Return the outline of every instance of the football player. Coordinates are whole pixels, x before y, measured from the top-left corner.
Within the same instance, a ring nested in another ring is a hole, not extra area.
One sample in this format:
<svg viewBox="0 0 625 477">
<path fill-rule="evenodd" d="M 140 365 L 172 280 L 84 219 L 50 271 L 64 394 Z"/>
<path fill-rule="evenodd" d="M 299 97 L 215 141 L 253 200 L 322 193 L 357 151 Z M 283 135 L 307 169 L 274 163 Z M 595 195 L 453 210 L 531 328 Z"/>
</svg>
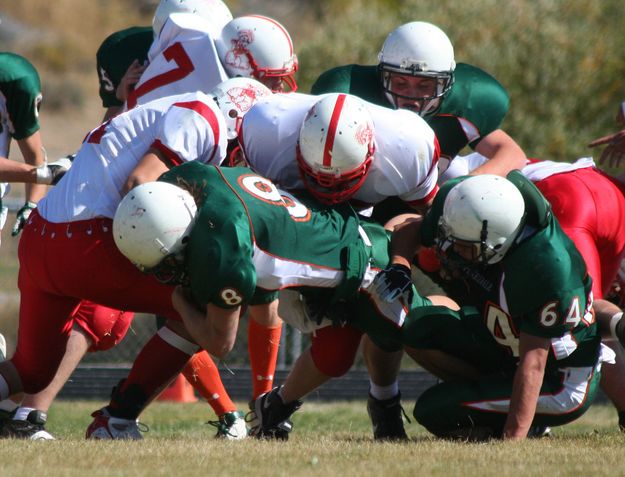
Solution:
<svg viewBox="0 0 625 477">
<path fill-rule="evenodd" d="M 42 99 L 40 80 L 38 73 L 32 64 L 22 56 L 8 52 L 0 52 L 0 94 L 4 98 L 0 105 L 0 180 L 4 182 L 0 183 L 0 230 L 2 230 L 8 214 L 8 208 L 2 205 L 2 199 L 10 190 L 8 182 L 26 182 L 26 202 L 17 213 L 16 220 L 11 235 L 16 236 L 22 229 L 28 217 L 46 191 L 45 184 L 56 183 L 69 166 L 65 163 L 47 168 L 46 157 L 40 133 L 39 110 Z M 16 140 L 26 164 L 19 163 L 8 159 L 11 140 Z"/>
<path fill-rule="evenodd" d="M 549 202 L 553 212 L 564 232 L 572 240 L 583 257 L 589 274 L 593 280 L 592 287 L 595 311 L 604 342 L 620 355 L 619 351 L 611 340 L 613 338 L 625 345 L 625 322 L 620 325 L 620 309 L 605 301 L 617 277 L 617 273 L 625 255 L 625 235 L 622 230 L 625 219 L 625 188 L 621 182 L 596 168 L 593 159 L 587 156 L 572 163 L 532 160 L 520 171 L 533 182 Z M 602 389 L 615 405 L 619 415 L 619 426 L 625 429 L 625 398 L 621 391 L 625 385 L 625 364 L 620 356 L 614 365 L 604 367 L 601 383 Z M 444 174 L 444 180 L 468 174 L 489 160 L 477 152 L 466 156 L 456 156 Z"/>
<path fill-rule="evenodd" d="M 420 338 L 411 344 L 417 351 L 411 355 L 422 365 L 444 381 L 428 390 L 417 400 L 414 417 L 431 432 L 441 437 L 481 440 L 496 437 L 518 440 L 532 434 L 532 430 L 571 422 L 586 410 L 599 385 L 601 361 L 613 361 L 614 353 L 601 344 L 592 307 L 592 282 L 582 257 L 560 227 L 544 197 L 519 171 L 513 171 L 505 178 L 493 175 L 465 176 L 446 182 L 422 222 L 405 225 L 412 229 L 405 237 L 414 236 L 422 246 L 435 246 L 441 262 L 441 282 L 449 296 L 462 305 L 475 307 L 473 314 L 465 313 L 455 319 L 419 322 Z M 393 298 L 386 271 L 378 275 L 374 289 L 381 299 Z M 412 254 L 398 253 L 393 261 L 408 264 Z M 377 372 L 388 374 L 388 369 L 377 368 Z"/>
<path fill-rule="evenodd" d="M 330 94 L 319 96 L 292 93 L 271 96 L 257 103 L 243 119 L 239 139 L 245 157 L 251 168 L 287 190 L 308 190 L 320 201 L 331 204 L 348 201 L 359 210 L 367 209 L 390 196 L 398 196 L 408 205 L 417 209 L 426 207 L 437 191 L 437 164 L 439 153 L 438 143 L 433 131 L 420 117 L 408 111 L 394 111 L 365 102 L 352 95 Z"/>
<path fill-rule="evenodd" d="M 500 126 L 509 108 L 509 95 L 496 79 L 481 69 L 465 63 L 456 64 L 453 46 L 447 35 L 438 27 L 427 22 L 413 21 L 398 27 L 388 35 L 379 54 L 378 65 L 346 65 L 333 68 L 321 74 L 311 88 L 313 94 L 332 92 L 351 93 L 377 105 L 395 109 L 408 109 L 416 112 L 423 117 L 434 130 L 439 141 L 441 153 L 438 169 L 442 174 L 451 161 L 464 147 L 468 146 L 487 157 L 489 161 L 474 173 L 492 173 L 503 175 L 524 165 L 526 158 L 521 148 Z M 390 200 L 378 207 L 375 213 L 383 222 L 400 212 L 407 211 L 396 200 Z"/>
<path fill-rule="evenodd" d="M 201 93 L 192 94 L 173 96 L 138 107 L 103 124 L 88 135 L 74 162 L 73 173 L 69 175 L 41 201 L 36 212 L 31 215 L 20 243 L 20 333 L 15 354 L 12 359 L 0 364 L 0 395 L 2 399 L 21 391 L 36 393 L 46 387 L 52 379 L 64 352 L 71 325 L 71 313 L 82 298 L 113 308 L 159 312 L 174 319 L 178 316 L 171 308 L 171 289 L 143 276 L 119 254 L 113 242 L 110 223 L 116 207 L 125 191 L 146 180 L 152 180 L 173 165 L 190 160 L 220 163 L 226 154 L 226 128 L 221 113 L 212 99 Z M 198 347 L 186 339 L 182 328 L 171 323 L 159 332 L 163 346 L 190 357 Z M 167 363 L 152 362 L 153 367 L 167 367 Z"/>
</svg>

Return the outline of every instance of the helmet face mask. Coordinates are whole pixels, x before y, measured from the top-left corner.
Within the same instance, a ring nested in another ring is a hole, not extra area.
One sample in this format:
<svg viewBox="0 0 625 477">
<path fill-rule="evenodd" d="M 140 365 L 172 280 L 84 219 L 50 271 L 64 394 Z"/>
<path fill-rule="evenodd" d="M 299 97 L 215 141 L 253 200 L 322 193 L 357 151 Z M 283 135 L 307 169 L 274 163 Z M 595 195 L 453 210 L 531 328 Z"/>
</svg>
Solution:
<svg viewBox="0 0 625 477">
<path fill-rule="evenodd" d="M 441 217 L 439 222 L 437 244 L 437 254 L 443 265 L 449 271 L 451 271 L 467 267 L 484 266 L 499 261 L 503 255 L 497 260 L 492 261 L 497 257 L 502 244 L 493 245 L 487 242 L 488 232 L 488 226 L 487 221 L 483 221 L 479 240 L 475 241 L 464 240 L 454 237 L 450 228 Z"/>
<path fill-rule="evenodd" d="M 351 198 L 362 185 L 371 167 L 375 149 L 373 120 L 364 102 L 353 96 L 342 94 L 328 94 L 322 96 L 309 110 L 300 129 L 296 154 L 301 177 L 308 190 L 322 202 L 332 204 L 342 202 Z"/>
<path fill-rule="evenodd" d="M 381 64 L 379 66 L 381 76 L 382 86 L 386 96 L 397 109 L 411 109 L 422 117 L 433 114 L 437 111 L 443 98 L 455 83 L 453 73 L 424 72 L 413 71 L 409 72 L 391 65 Z"/>
<path fill-rule="evenodd" d="M 453 86 L 455 64 L 453 46 L 444 32 L 434 25 L 424 22 L 410 22 L 399 27 L 387 36 L 379 56 L 379 70 L 382 87 L 389 101 L 397 108 L 411 109 L 423 116 L 434 113 L 440 105 L 442 99 Z"/>
<path fill-rule="evenodd" d="M 316 171 L 304 160 L 298 143 L 296 152 L 298 164 L 300 169 L 300 176 L 309 192 L 320 201 L 326 204 L 336 204 L 349 200 L 360 187 L 364 181 L 370 168 L 371 163 L 373 159 L 373 147 L 361 166 L 353 170 L 342 173 L 337 172 L 331 173 Z"/>
<path fill-rule="evenodd" d="M 175 285 L 190 286 L 189 279 L 184 262 L 184 255 L 181 251 L 177 253 L 168 255 L 154 267 L 147 269 L 139 267 L 144 273 L 154 275 L 154 276 L 158 282 L 168 285 Z"/>
</svg>

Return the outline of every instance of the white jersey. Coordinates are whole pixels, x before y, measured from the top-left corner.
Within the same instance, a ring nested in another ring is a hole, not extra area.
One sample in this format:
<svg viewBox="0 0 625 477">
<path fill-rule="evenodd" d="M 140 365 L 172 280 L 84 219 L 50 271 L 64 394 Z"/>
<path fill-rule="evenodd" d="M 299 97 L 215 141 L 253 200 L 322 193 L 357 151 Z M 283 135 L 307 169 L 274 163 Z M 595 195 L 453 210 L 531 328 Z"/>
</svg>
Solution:
<svg viewBox="0 0 625 477">
<path fill-rule="evenodd" d="M 404 110 L 393 110 L 366 103 L 374 123 L 374 134 L 375 152 L 370 170 L 366 178 L 351 200 L 359 207 L 367 207 L 378 203 L 390 196 L 397 196 L 412 205 L 426 203 L 437 191 L 437 164 L 439 149 L 433 130 L 415 113 Z M 297 93 L 286 93 L 264 98 L 253 106 L 244 117 L 239 134 L 239 139 L 246 158 L 252 169 L 276 183 L 283 189 L 295 190 L 304 188 L 296 158 L 296 149 L 300 128 L 309 109 L 325 95 L 315 96 Z"/>
<path fill-rule="evenodd" d="M 578 159 L 573 163 L 549 161 L 528 160 L 527 165 L 521 169 L 522 174 L 533 182 L 536 182 L 556 174 L 564 173 L 583 168 L 595 167 L 595 163 L 592 157 L 583 157 Z M 456 156 L 450 163 L 450 167 L 441 175 L 439 183 L 442 183 L 450 179 L 468 174 L 475 169 L 486 163 L 489 159 L 479 153 L 475 152 L 465 156 Z"/>
<path fill-rule="evenodd" d="M 228 78 L 219 58 L 214 42 L 216 27 L 197 15 L 186 13 L 176 13 L 169 16 L 159 36 L 152 44 L 148 53 L 148 65 L 127 100 L 127 109 L 132 109 L 134 106 L 167 96 L 198 91 L 209 93 L 215 86 Z"/>
<path fill-rule="evenodd" d="M 77 154 L 70 169 L 63 178 L 38 204 L 38 212 L 48 221 L 58 223 L 92 219 L 98 217 L 112 218 L 121 199 L 122 190 L 130 174 L 150 148 L 156 149 L 175 165 L 194 160 L 217 165 L 221 163 L 226 155 L 227 141 L 225 120 L 215 102 L 205 94 L 199 92 L 168 97 L 139 106 L 112 119 L 89 133 Z"/>
</svg>

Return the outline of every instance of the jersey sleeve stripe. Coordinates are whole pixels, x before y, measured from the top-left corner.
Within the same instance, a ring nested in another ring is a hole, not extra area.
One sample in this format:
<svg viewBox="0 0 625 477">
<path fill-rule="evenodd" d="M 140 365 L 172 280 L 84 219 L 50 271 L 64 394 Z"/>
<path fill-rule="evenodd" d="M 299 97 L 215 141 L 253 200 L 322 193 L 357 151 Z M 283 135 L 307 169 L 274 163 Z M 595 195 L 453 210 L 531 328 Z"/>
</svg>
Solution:
<svg viewBox="0 0 625 477">
<path fill-rule="evenodd" d="M 171 162 L 175 166 L 182 165 L 183 161 L 177 154 L 165 145 L 158 139 L 151 144 L 151 147 L 157 150 Z"/>
<path fill-rule="evenodd" d="M 434 185 L 436 186 L 424 197 L 423 198 L 411 201 L 407 201 L 406 203 L 412 206 L 417 206 L 425 204 L 429 202 L 436 194 L 439 190 L 439 189 L 438 185 Z"/>
<path fill-rule="evenodd" d="M 214 111 L 206 104 L 200 101 L 189 101 L 187 102 L 183 102 L 175 103 L 174 106 L 190 109 L 198 113 L 207 121 L 213 133 L 213 141 L 214 143 L 213 150 L 210 157 L 205 163 L 211 163 L 217 153 L 220 139 L 220 127 L 218 119 Z"/>
</svg>

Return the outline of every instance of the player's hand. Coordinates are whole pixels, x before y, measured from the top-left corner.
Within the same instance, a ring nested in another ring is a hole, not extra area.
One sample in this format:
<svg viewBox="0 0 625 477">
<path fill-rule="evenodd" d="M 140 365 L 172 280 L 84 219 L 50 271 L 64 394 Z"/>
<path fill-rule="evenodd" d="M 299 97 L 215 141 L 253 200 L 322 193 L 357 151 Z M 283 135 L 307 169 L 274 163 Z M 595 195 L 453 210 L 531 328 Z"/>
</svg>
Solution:
<svg viewBox="0 0 625 477">
<path fill-rule="evenodd" d="M 16 236 L 20 233 L 27 221 L 29 217 L 32 212 L 37 206 L 37 204 L 33 202 L 27 201 L 18 211 L 16 217 L 16 221 L 13 227 L 11 235 Z"/>
<path fill-rule="evenodd" d="M 121 80 L 116 90 L 116 97 L 121 101 L 126 101 L 129 95 L 133 90 L 135 85 L 139 80 L 147 65 L 142 65 L 136 58 L 128 68 Z"/>
<path fill-rule="evenodd" d="M 622 130 L 616 133 L 596 139 L 588 144 L 588 147 L 595 147 L 605 145 L 607 145 L 601 154 L 599 160 L 599 164 L 603 165 L 607 163 L 608 167 L 618 167 L 625 156 L 625 130 Z"/>
<path fill-rule="evenodd" d="M 71 154 L 51 163 L 46 163 L 40 166 L 36 170 L 36 183 L 48 185 L 56 185 L 63 176 L 71 167 L 75 154 Z"/>
<path fill-rule="evenodd" d="M 369 290 L 377 295 L 382 300 L 388 302 L 392 302 L 401 297 L 408 303 L 413 299 L 413 292 L 411 274 L 410 268 L 401 264 L 393 264 L 377 274 Z"/>
</svg>

